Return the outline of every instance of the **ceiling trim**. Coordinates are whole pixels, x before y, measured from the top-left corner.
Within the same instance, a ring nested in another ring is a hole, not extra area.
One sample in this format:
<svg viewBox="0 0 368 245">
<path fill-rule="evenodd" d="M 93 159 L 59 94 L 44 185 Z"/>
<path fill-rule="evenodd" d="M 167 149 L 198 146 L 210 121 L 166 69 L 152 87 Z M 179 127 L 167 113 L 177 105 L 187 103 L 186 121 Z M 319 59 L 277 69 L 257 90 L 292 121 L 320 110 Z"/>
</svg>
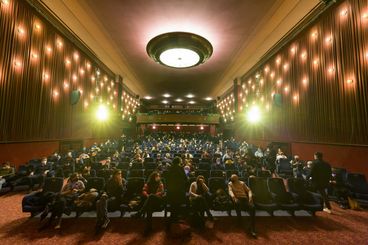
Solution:
<svg viewBox="0 0 368 245">
<path fill-rule="evenodd" d="M 225 93 L 232 84 L 233 80 L 240 77 L 249 70 L 277 43 L 284 37 L 287 32 L 291 29 L 313 9 L 320 3 L 320 0 L 280 0 L 275 3 L 276 12 L 273 8 L 265 15 L 263 20 L 254 30 L 252 34 L 252 40 L 245 45 L 238 53 L 238 54 L 233 60 L 216 86 L 213 90 L 213 94 L 221 95 Z"/>
</svg>

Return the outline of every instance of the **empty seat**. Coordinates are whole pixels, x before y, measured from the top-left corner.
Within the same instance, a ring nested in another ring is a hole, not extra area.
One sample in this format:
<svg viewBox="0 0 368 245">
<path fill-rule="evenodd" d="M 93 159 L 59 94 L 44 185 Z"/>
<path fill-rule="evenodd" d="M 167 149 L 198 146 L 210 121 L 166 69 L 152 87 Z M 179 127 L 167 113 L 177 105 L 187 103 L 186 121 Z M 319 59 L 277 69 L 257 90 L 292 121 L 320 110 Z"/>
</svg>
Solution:
<svg viewBox="0 0 368 245">
<path fill-rule="evenodd" d="M 208 179 L 208 185 L 210 192 L 212 195 L 211 209 L 219 211 L 227 211 L 230 217 L 231 213 L 231 210 L 233 206 L 233 204 L 227 190 L 227 184 L 225 179 L 221 177 L 213 177 Z M 221 195 L 221 199 L 220 196 L 221 192 L 225 195 Z"/>
<path fill-rule="evenodd" d="M 368 205 L 368 185 L 365 177 L 363 174 L 355 173 L 348 173 L 347 176 L 347 184 L 350 190 L 353 194 L 356 199 L 357 199 L 358 203 L 365 206 Z"/>
<path fill-rule="evenodd" d="M 279 159 L 276 164 L 276 171 L 279 176 L 282 176 L 289 177 L 293 175 L 293 170 L 291 166 L 290 161 L 287 159 Z"/>
<path fill-rule="evenodd" d="M 104 190 L 105 186 L 105 179 L 101 177 L 91 177 L 87 179 L 86 189 L 87 191 L 91 189 L 92 188 L 97 189 L 95 190 L 100 191 Z"/>
<path fill-rule="evenodd" d="M 296 178 L 289 178 L 287 181 L 290 193 L 293 195 L 297 203 L 300 205 L 301 209 L 312 212 L 313 215 L 316 211 L 322 211 L 323 209 L 323 202 L 322 197 L 318 194 L 307 190 L 306 186 L 306 182 L 304 179 Z"/>
<path fill-rule="evenodd" d="M 25 212 L 30 212 L 32 216 L 44 210 L 45 207 L 48 201 L 55 195 L 60 192 L 63 186 L 63 178 L 59 177 L 47 177 L 44 182 L 43 189 L 43 190 L 38 192 L 32 193 L 23 197 L 22 204 L 22 211 Z"/>
<path fill-rule="evenodd" d="M 253 199 L 255 207 L 258 209 L 264 210 L 270 213 L 270 215 L 273 215 L 273 211 L 278 209 L 278 205 L 277 205 L 268 189 L 267 180 L 266 178 L 252 177 L 253 178 L 249 178 L 249 186 L 252 191 L 253 195 Z"/>
<path fill-rule="evenodd" d="M 268 184 L 269 190 L 273 196 L 275 201 L 280 208 L 284 210 L 292 212 L 296 210 L 300 209 L 300 205 L 296 202 L 292 194 L 287 191 L 282 178 L 269 178 L 268 180 Z"/>
<path fill-rule="evenodd" d="M 208 179 L 210 175 L 210 171 L 208 170 L 196 170 L 195 172 L 195 176 L 199 176 L 200 175 L 205 176 L 203 177 L 207 180 Z"/>
</svg>

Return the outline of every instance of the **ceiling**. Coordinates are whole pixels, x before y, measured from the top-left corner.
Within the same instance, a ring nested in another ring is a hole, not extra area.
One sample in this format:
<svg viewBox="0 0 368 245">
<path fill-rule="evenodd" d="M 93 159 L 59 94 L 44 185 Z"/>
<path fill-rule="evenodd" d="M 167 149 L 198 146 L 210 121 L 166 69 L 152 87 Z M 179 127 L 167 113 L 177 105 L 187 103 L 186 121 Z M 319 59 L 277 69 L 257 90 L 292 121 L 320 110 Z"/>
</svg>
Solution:
<svg viewBox="0 0 368 245">
<path fill-rule="evenodd" d="M 153 97 L 152 103 L 159 103 L 164 99 L 163 94 L 167 93 L 172 96 L 166 100 L 173 101 L 180 97 L 186 103 L 190 100 L 195 100 L 197 104 L 204 102 L 204 98 L 209 96 L 215 98 L 231 86 L 233 79 L 243 74 L 256 63 L 260 56 L 277 41 L 308 12 L 317 4 L 318 0 L 183 0 L 77 0 L 44 0 L 43 2 L 96 53 L 98 57 L 116 73 L 122 75 L 125 82 L 133 91 L 143 97 L 148 95 Z M 205 63 L 196 67 L 185 69 L 178 69 L 166 67 L 154 62 L 146 53 L 146 46 L 150 39 L 160 34 L 174 31 L 191 32 L 202 36 L 211 42 L 214 51 L 212 57 Z M 195 95 L 193 99 L 184 98 L 189 93 Z M 257 49 L 257 45 L 263 49 Z"/>
</svg>

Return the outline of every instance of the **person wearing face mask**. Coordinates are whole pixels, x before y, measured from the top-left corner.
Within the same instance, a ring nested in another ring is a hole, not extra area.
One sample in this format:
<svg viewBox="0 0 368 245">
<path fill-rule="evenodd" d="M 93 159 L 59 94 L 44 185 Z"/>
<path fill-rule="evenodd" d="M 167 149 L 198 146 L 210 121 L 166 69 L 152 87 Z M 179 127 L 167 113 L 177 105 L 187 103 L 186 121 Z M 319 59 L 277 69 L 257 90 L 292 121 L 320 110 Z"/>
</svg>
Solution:
<svg viewBox="0 0 368 245">
<path fill-rule="evenodd" d="M 248 186 L 242 181 L 240 181 L 237 175 L 233 174 L 230 179 L 230 181 L 228 185 L 228 190 L 229 194 L 233 201 L 236 210 L 237 216 L 239 221 L 241 221 L 241 210 L 246 210 L 249 212 L 251 220 L 250 228 L 250 232 L 253 237 L 256 237 L 255 224 L 255 208 L 253 203 L 252 192 Z"/>
</svg>

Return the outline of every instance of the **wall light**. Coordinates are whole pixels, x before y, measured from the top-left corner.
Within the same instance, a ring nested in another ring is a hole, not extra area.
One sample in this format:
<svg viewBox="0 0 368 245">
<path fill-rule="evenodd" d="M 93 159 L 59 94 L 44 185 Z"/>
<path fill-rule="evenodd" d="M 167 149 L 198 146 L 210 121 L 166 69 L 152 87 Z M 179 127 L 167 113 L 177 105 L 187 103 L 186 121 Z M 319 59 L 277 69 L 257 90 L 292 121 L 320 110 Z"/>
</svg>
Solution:
<svg viewBox="0 0 368 245">
<path fill-rule="evenodd" d="M 19 26 L 17 30 L 19 35 L 22 36 L 25 34 L 25 29 L 21 26 Z"/>
<path fill-rule="evenodd" d="M 1 4 L 2 3 L 5 5 L 9 5 L 10 1 L 8 0 L 1 0 Z"/>
<path fill-rule="evenodd" d="M 32 52 L 31 54 L 31 58 L 35 60 L 38 59 L 38 54 L 36 52 Z"/>
<path fill-rule="evenodd" d="M 307 56 L 307 54 L 304 50 L 301 55 L 301 59 L 304 60 L 306 60 Z"/>
<path fill-rule="evenodd" d="M 342 9 L 340 12 L 340 16 L 342 17 L 347 16 L 348 12 L 348 9 L 346 8 Z"/>
<path fill-rule="evenodd" d="M 332 35 L 330 35 L 326 37 L 325 40 L 325 44 L 328 45 L 332 43 L 333 39 Z"/>
<path fill-rule="evenodd" d="M 38 31 L 42 30 L 41 29 L 41 24 L 37 22 L 34 24 L 35 29 Z"/>
</svg>

